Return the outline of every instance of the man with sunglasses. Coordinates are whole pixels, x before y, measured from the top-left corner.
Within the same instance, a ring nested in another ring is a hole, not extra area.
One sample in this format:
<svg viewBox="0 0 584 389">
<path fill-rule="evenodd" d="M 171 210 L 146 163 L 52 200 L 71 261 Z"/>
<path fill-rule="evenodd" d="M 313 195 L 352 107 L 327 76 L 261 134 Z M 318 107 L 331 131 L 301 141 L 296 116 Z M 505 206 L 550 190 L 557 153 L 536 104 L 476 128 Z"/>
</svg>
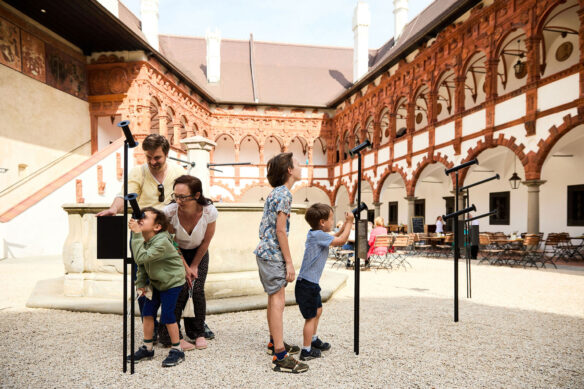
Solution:
<svg viewBox="0 0 584 389">
<path fill-rule="evenodd" d="M 167 163 L 167 159 L 170 146 L 168 140 L 163 136 L 156 134 L 151 134 L 144 139 L 142 146 L 146 160 L 146 164 L 134 167 L 128 174 L 128 193 L 136 193 L 138 196 L 138 203 L 141 208 L 150 207 L 161 209 L 171 201 L 171 196 L 174 180 L 187 172 L 182 167 L 173 163 Z M 123 211 L 124 202 L 123 195 L 123 191 L 117 195 L 109 209 L 103 211 L 97 214 L 97 216 L 113 216 Z"/>
</svg>

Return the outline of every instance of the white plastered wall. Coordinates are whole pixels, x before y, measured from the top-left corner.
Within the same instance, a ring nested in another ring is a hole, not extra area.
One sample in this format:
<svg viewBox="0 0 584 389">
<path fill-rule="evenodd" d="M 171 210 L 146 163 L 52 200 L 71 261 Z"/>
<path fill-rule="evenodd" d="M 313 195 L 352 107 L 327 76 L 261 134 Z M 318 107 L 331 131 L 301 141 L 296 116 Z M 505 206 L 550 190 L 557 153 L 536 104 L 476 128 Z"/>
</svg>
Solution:
<svg viewBox="0 0 584 389">
<path fill-rule="evenodd" d="M 0 167 L 10 169 L 5 173 L 0 175 L 0 190 L 80 146 L 90 141 L 90 119 L 88 102 L 51 87 L 4 66 L 0 66 L 0 104 L 1 108 L 0 113 Z M 86 147 L 74 152 L 82 157 L 87 157 L 90 150 Z M 25 176 L 19 177 L 19 165 L 27 165 Z"/>
</svg>

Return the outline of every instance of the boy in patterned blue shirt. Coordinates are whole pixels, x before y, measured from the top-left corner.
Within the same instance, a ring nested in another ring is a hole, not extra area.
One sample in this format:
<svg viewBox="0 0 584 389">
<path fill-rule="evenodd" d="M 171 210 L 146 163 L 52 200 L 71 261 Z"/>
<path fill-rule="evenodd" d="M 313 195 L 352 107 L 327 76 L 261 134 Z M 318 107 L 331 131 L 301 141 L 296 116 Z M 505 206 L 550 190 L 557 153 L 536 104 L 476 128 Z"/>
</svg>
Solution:
<svg viewBox="0 0 584 389">
<path fill-rule="evenodd" d="M 259 230 L 260 241 L 255 251 L 260 279 L 265 291 L 268 295 L 267 316 L 270 333 L 270 341 L 268 345 L 268 353 L 273 354 L 272 367 L 274 371 L 300 373 L 308 370 L 308 365 L 299 362 L 289 355 L 300 351 L 299 347 L 285 344 L 283 340 L 283 316 L 285 304 L 285 288 L 288 282 L 294 282 L 295 272 L 289 248 L 288 236 L 292 197 L 290 190 L 294 184 L 301 178 L 301 171 L 298 160 L 290 153 L 280 153 L 267 162 L 267 178 L 273 189 L 266 199 L 264 206 L 264 211 Z"/>
<path fill-rule="evenodd" d="M 304 216 L 311 228 L 307 235 L 303 260 L 295 288 L 296 301 L 305 320 L 303 335 L 303 346 L 300 357 L 301 361 L 321 357 L 321 351 L 325 351 L 331 348 L 330 344 L 319 339 L 317 333 L 318 324 L 322 311 L 322 300 L 320 294 L 321 289 L 319 283 L 323 271 L 328 257 L 329 246 L 341 246 L 347 242 L 354 217 L 351 212 L 346 212 L 344 224 L 334 236 L 329 233 L 334 225 L 334 216 L 332 207 L 326 204 L 316 203 L 309 208 Z"/>
</svg>

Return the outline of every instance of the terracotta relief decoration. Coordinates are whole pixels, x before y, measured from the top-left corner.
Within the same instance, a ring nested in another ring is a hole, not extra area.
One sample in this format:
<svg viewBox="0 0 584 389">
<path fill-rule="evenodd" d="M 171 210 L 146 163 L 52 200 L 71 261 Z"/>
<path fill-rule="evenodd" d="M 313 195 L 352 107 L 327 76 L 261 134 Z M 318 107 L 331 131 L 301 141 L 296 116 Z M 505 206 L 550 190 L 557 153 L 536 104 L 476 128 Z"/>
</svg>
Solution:
<svg viewBox="0 0 584 389">
<path fill-rule="evenodd" d="M 573 50 L 573 46 L 571 42 L 564 42 L 557 48 L 556 55 L 556 60 L 560 62 L 566 61 L 571 55 Z"/>
<path fill-rule="evenodd" d="M 76 60 L 56 49 L 47 45 L 46 50 L 47 76 L 47 84 L 65 92 L 86 100 L 87 99 L 86 76 L 85 65 L 80 61 Z"/>
<path fill-rule="evenodd" d="M 66 54 L 62 51 L 48 44 L 43 40 L 11 23 L 0 17 L 0 63 L 62 91 L 87 101 L 87 80 L 85 63 Z"/>
<path fill-rule="evenodd" d="M 0 63 L 19 71 L 21 70 L 20 43 L 20 33 L 19 28 L 4 19 L 0 18 Z"/>
<path fill-rule="evenodd" d="M 42 82 L 46 82 L 45 50 L 44 42 L 23 30 L 22 33 L 22 57 L 23 65 L 22 69 L 23 73 Z"/>
</svg>

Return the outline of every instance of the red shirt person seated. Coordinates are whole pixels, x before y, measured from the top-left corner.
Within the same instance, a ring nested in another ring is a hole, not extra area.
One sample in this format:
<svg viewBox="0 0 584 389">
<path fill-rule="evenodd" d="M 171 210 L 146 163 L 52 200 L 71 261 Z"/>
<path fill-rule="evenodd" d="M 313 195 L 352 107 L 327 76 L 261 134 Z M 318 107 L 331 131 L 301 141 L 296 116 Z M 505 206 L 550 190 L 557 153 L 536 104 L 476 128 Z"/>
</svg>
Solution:
<svg viewBox="0 0 584 389">
<path fill-rule="evenodd" d="M 369 249 L 367 255 L 368 259 L 372 254 L 379 255 L 385 255 L 388 251 L 388 247 L 374 247 L 375 237 L 379 235 L 387 235 L 387 230 L 384 226 L 384 219 L 380 216 L 374 219 L 375 227 L 371 231 L 369 237 Z"/>
</svg>

